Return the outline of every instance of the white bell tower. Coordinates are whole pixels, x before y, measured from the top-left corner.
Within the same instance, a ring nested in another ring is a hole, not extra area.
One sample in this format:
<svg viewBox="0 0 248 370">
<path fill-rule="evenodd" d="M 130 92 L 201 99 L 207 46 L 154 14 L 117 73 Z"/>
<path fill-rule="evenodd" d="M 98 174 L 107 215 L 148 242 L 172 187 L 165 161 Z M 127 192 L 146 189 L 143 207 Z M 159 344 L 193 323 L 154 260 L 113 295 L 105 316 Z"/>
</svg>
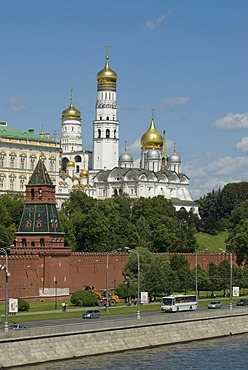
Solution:
<svg viewBox="0 0 248 370">
<path fill-rule="evenodd" d="M 107 44 L 106 61 L 105 67 L 97 74 L 97 90 L 96 113 L 95 119 L 93 123 L 93 170 L 107 169 L 111 169 L 118 166 L 119 152 L 119 123 L 117 119 L 117 110 L 116 93 L 117 75 L 109 66 L 109 61 L 108 50 L 109 46 Z"/>
</svg>

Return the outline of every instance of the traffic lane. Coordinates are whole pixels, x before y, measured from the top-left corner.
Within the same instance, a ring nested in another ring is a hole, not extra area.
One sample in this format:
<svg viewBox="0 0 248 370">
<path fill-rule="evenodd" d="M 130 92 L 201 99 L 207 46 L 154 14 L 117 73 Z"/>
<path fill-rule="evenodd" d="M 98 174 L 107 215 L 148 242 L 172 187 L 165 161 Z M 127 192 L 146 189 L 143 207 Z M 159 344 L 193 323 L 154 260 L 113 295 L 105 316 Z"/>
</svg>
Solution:
<svg viewBox="0 0 248 370">
<path fill-rule="evenodd" d="M 79 324 L 90 325 L 97 322 L 98 320 L 103 321 L 114 321 L 126 319 L 131 319 L 136 318 L 136 313 L 127 314 L 103 315 L 98 319 L 92 319 L 72 318 L 68 318 L 48 320 L 25 322 L 24 324 L 31 328 L 45 327 L 52 326 L 52 327 L 57 326 Z M 141 312 L 141 317 L 149 317 L 153 318 L 158 317 L 162 315 L 166 315 L 166 320 L 171 321 L 176 320 L 180 320 L 181 317 L 187 313 L 193 316 L 198 312 L 208 312 L 213 311 L 213 314 L 216 310 L 215 308 L 211 310 L 206 307 L 200 307 L 195 311 L 186 311 L 171 313 L 166 313 L 159 311 Z M 218 311 L 225 310 L 225 312 L 230 309 L 228 305 L 224 305 L 221 310 L 217 310 Z M 239 309 L 239 307 L 233 306 L 233 309 Z"/>
</svg>

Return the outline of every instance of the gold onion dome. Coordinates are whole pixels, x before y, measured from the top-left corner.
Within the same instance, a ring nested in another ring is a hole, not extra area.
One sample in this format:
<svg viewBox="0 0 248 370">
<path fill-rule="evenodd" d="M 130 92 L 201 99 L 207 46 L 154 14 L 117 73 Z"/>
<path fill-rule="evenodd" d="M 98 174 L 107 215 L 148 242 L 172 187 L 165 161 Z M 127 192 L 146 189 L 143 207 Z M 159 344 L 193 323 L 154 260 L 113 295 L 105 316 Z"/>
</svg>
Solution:
<svg viewBox="0 0 248 370">
<path fill-rule="evenodd" d="M 159 149 L 163 147 L 163 138 L 161 134 L 159 133 L 155 127 L 154 121 L 154 117 L 152 115 L 152 120 L 149 128 L 143 135 L 141 139 L 141 147 L 144 148 L 155 149 Z"/>
<path fill-rule="evenodd" d="M 80 178 L 84 178 L 88 177 L 88 171 L 86 169 L 82 169 L 80 172 Z"/>
<path fill-rule="evenodd" d="M 66 167 L 75 167 L 75 163 L 74 162 L 70 160 L 70 161 L 67 162 Z"/>
<path fill-rule="evenodd" d="M 97 76 L 97 80 L 98 84 L 116 84 L 117 80 L 117 76 L 116 72 L 112 70 L 109 66 L 109 57 L 107 53 L 106 58 L 106 62 L 105 66 L 102 70 L 98 72 Z"/>
<path fill-rule="evenodd" d="M 80 120 L 81 118 L 81 113 L 78 109 L 77 110 L 74 106 L 72 102 L 71 100 L 69 108 L 64 110 L 62 113 L 62 118 L 67 118 L 76 119 Z"/>
</svg>

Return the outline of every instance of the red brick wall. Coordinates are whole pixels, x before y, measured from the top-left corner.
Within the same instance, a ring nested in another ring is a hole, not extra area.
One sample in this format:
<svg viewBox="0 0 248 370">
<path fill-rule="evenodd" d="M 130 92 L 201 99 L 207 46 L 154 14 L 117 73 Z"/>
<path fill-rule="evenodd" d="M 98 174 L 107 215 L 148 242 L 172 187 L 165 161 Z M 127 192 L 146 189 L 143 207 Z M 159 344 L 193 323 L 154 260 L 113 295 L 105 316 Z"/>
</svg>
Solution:
<svg viewBox="0 0 248 370">
<path fill-rule="evenodd" d="M 8 262 L 10 275 L 9 280 L 9 297 L 39 297 L 39 288 L 55 288 L 55 281 L 57 281 L 57 288 L 69 288 L 70 293 L 74 292 L 81 289 L 86 285 L 91 285 L 100 290 L 106 288 L 106 270 L 107 254 L 103 253 L 73 253 L 69 256 L 64 255 L 58 256 L 54 255 L 26 256 L 8 256 Z M 113 288 L 119 285 L 123 280 L 122 271 L 124 266 L 128 259 L 129 254 L 109 254 L 108 273 L 108 282 L 109 288 Z M 197 259 L 198 265 L 204 268 L 212 261 L 218 265 L 222 260 L 226 259 L 230 261 L 230 255 L 224 254 L 198 254 Z M 5 294 L 5 271 L 0 270 L 0 301 L 4 300 Z M 196 260 L 196 254 L 185 254 L 192 270 L 195 266 Z M 0 255 L 0 264 L 5 264 L 5 257 Z M 233 264 L 236 264 L 234 256 L 233 257 Z M 173 254 L 168 254 L 169 257 Z"/>
</svg>

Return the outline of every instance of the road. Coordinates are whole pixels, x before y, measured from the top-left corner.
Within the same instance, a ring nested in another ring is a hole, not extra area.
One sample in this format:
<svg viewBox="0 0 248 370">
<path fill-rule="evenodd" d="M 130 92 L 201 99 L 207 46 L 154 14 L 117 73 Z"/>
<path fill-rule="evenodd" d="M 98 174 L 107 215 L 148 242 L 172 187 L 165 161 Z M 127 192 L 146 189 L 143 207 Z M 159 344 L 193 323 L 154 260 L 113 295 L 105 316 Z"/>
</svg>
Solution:
<svg viewBox="0 0 248 370">
<path fill-rule="evenodd" d="M 53 327 L 57 326 L 61 326 L 73 324 L 80 324 L 89 326 L 93 323 L 95 324 L 97 320 L 104 321 L 115 321 L 126 319 L 132 319 L 136 317 L 136 313 L 130 313 L 132 314 L 127 314 L 103 315 L 98 319 L 91 320 L 79 318 L 68 318 L 38 321 L 34 321 L 23 323 L 29 328 L 47 327 L 51 326 Z M 162 315 L 166 315 L 166 321 L 171 321 L 180 320 L 186 312 L 166 313 L 159 311 L 154 311 L 150 312 L 141 312 L 141 317 L 158 317 Z M 208 313 L 218 311 L 221 311 L 215 309 L 210 310 L 204 307 L 200 307 L 195 311 L 190 311 L 192 312 L 186 311 L 193 317 L 197 312 Z M 222 311 L 226 312 L 230 309 L 228 305 L 224 305 L 221 310 Z M 241 309 L 239 307 L 233 306 L 233 311 L 236 312 Z M 82 310 L 83 312 L 87 310 Z"/>
</svg>

